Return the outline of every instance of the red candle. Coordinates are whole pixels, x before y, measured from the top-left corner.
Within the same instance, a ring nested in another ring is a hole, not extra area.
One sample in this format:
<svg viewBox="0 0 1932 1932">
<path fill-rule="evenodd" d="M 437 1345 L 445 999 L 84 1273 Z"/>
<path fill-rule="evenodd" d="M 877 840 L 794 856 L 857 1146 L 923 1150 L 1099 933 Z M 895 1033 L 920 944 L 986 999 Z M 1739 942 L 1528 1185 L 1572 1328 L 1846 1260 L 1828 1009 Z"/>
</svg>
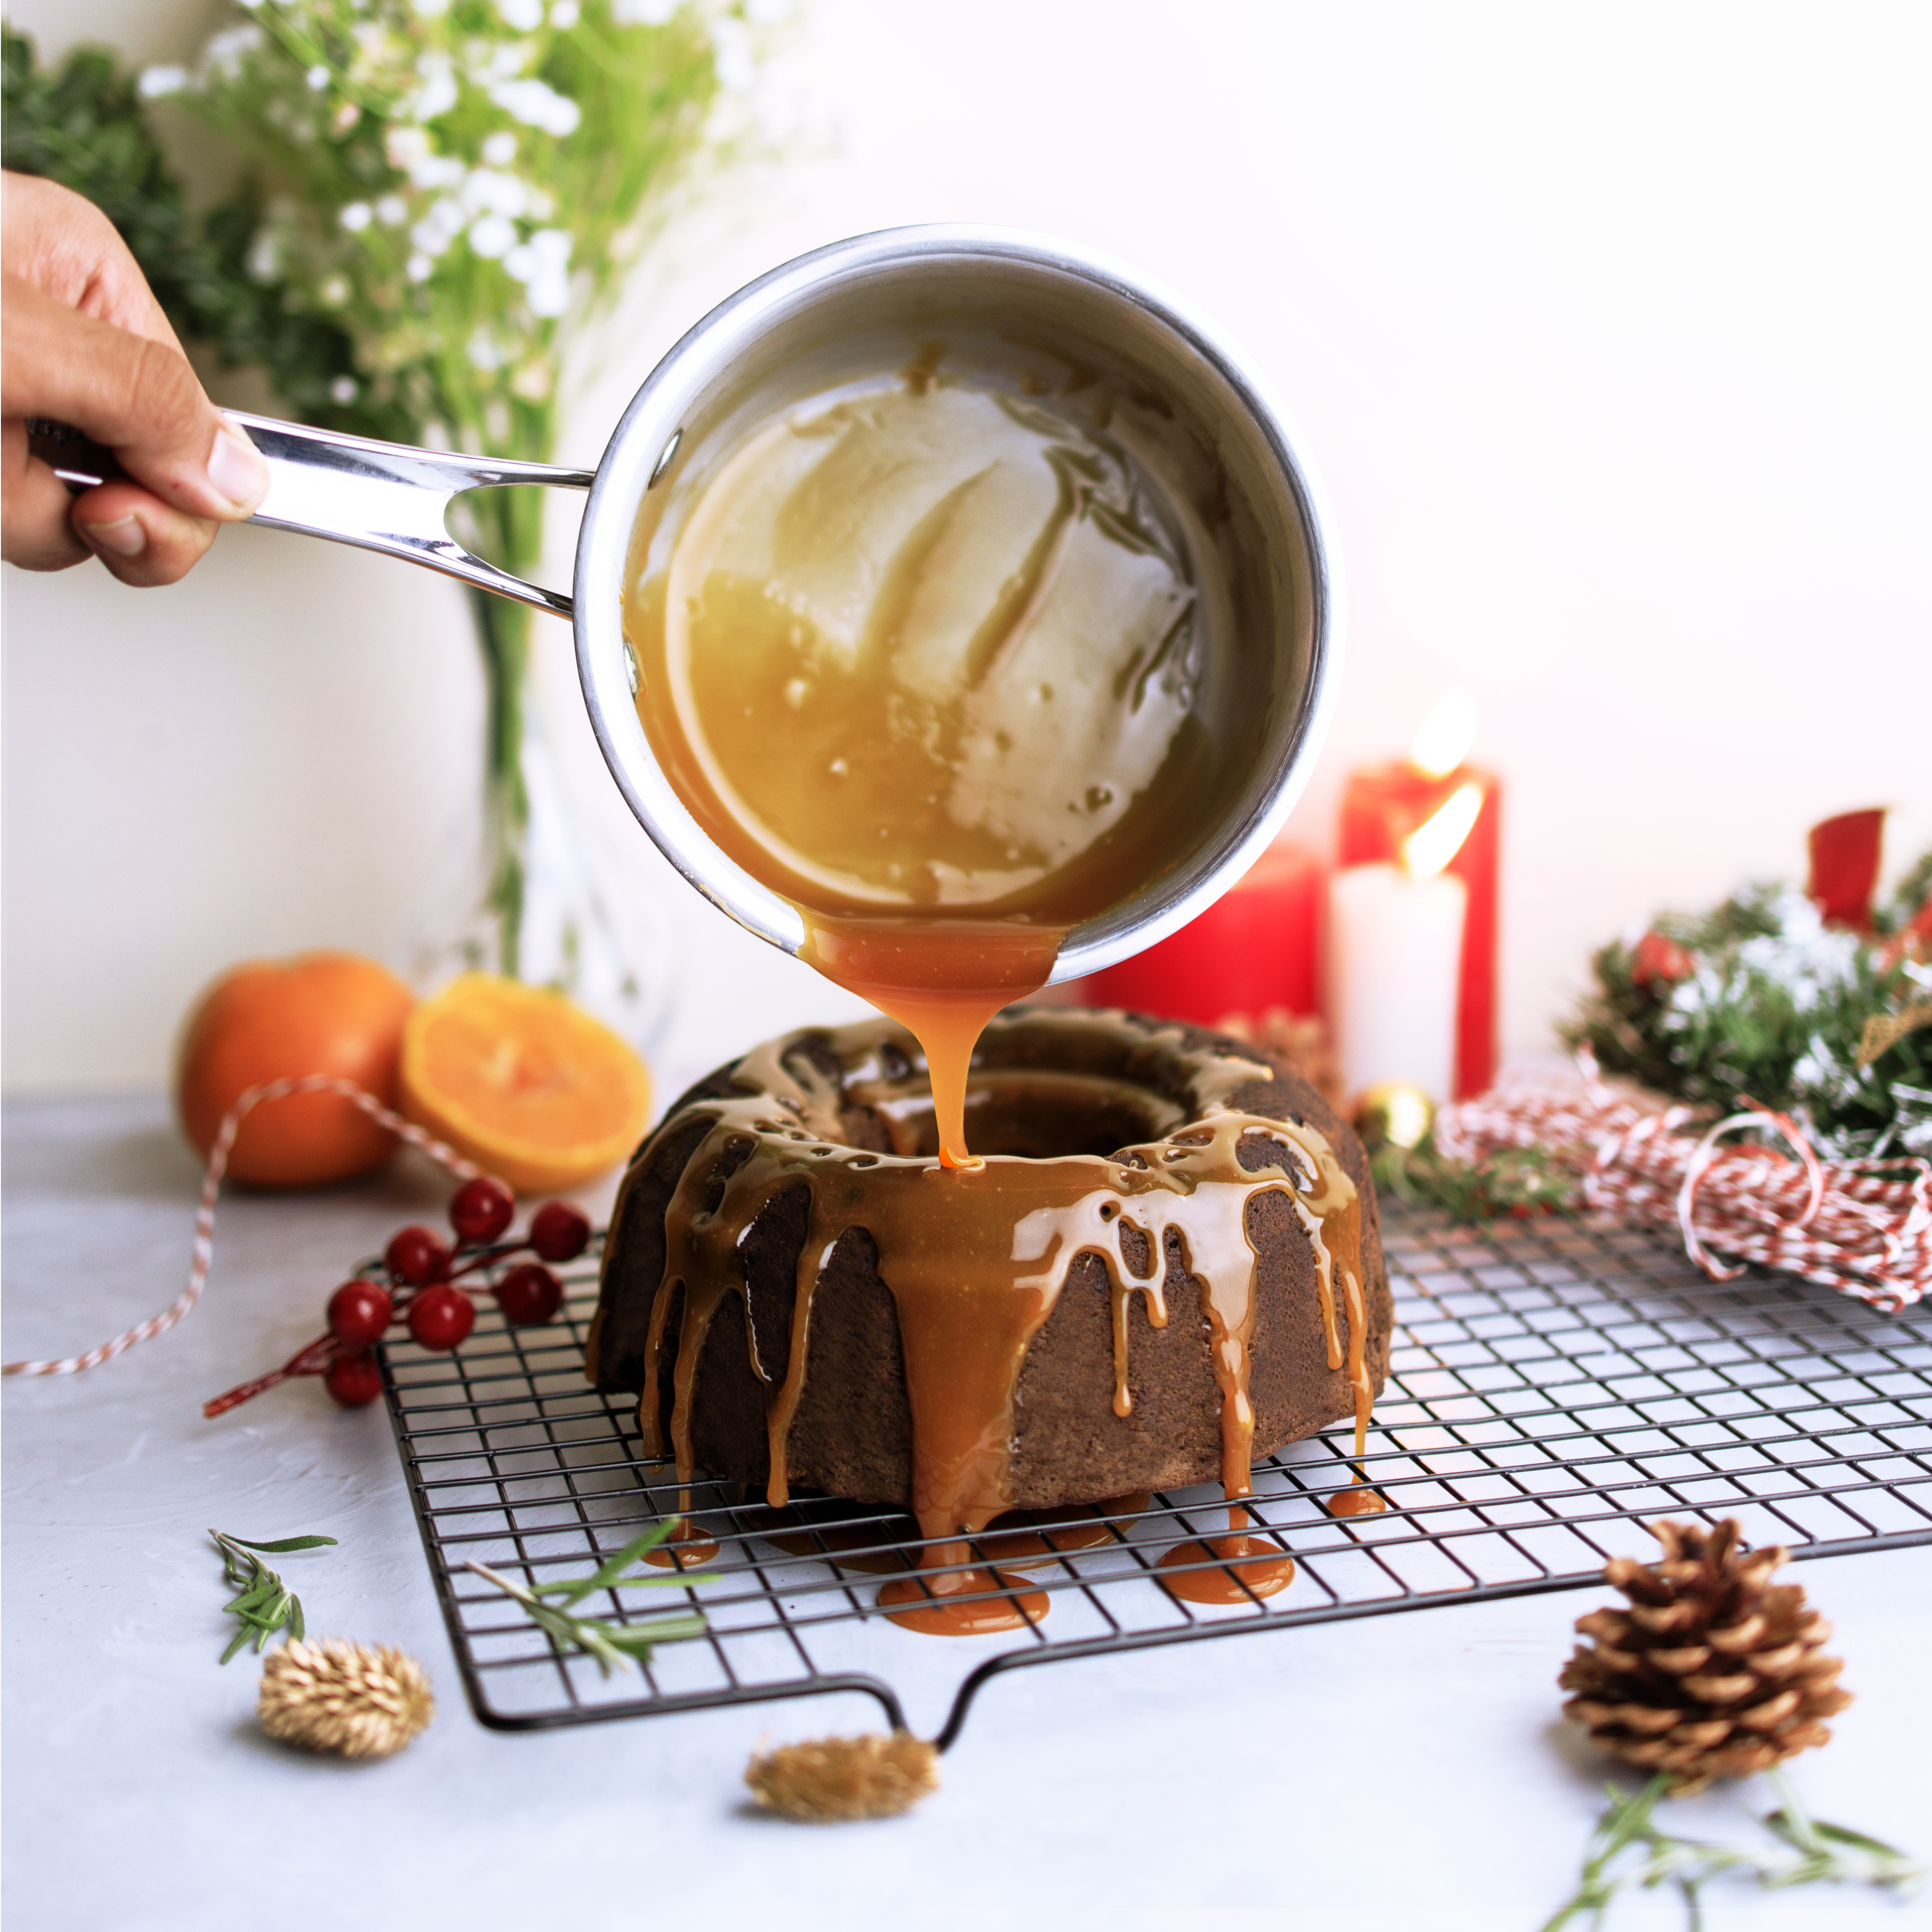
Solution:
<svg viewBox="0 0 1932 1932">
<path fill-rule="evenodd" d="M 1501 786 L 1496 776 L 1461 762 L 1473 725 L 1473 714 L 1462 705 L 1451 730 L 1447 700 L 1420 733 L 1411 760 L 1358 771 L 1347 782 L 1341 808 L 1336 865 L 1340 868 L 1396 861 L 1403 841 L 1438 811 L 1460 787 L 1474 785 L 1481 793 L 1480 806 L 1466 838 L 1446 868 L 1467 887 L 1467 904 L 1460 954 L 1456 1007 L 1454 1097 L 1460 1100 L 1482 1093 L 1492 1084 L 1498 1063 L 1497 1016 L 1498 886 Z M 1444 758 L 1438 754 L 1444 741 L 1458 739 Z"/>
<path fill-rule="evenodd" d="M 1133 958 L 1096 974 L 1086 982 L 1095 1002 L 1211 1027 L 1237 1012 L 1256 1021 L 1271 1008 L 1307 1016 L 1319 1011 L 1322 928 L 1325 894 L 1324 868 L 1313 852 L 1282 842 L 1271 848 L 1242 880 L 1187 926 Z"/>
</svg>

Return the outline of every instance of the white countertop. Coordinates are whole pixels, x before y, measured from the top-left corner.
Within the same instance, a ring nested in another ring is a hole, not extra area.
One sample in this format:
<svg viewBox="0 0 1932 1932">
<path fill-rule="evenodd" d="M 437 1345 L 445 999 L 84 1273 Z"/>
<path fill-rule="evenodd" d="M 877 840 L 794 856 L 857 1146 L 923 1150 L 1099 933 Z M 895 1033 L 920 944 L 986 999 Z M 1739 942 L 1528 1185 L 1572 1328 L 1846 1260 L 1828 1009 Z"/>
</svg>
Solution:
<svg viewBox="0 0 1932 1932">
<path fill-rule="evenodd" d="M 447 1190 L 428 1171 L 405 1168 L 373 1184 L 297 1198 L 236 1196 L 223 1203 L 209 1294 L 182 1327 L 82 1376 L 8 1383 L 4 1399 L 4 1906 L 11 1932 L 56 1928 L 729 1925 L 1005 1926 L 1534 1929 L 1571 1888 L 1606 1768 L 1559 1717 L 1554 1678 L 1591 1592 L 1429 1610 L 1028 1670 L 990 1684 L 943 1766 L 944 1790 L 905 1820 L 802 1828 L 750 1811 L 739 1780 L 754 1743 L 879 1727 L 869 1699 L 826 1699 L 517 1736 L 485 1732 L 467 1712 L 382 1409 L 337 1410 L 313 1381 L 280 1389 L 212 1424 L 199 1404 L 320 1333 L 321 1303 L 349 1266 L 406 1219 L 434 1217 Z M 8 1358 L 77 1352 L 170 1302 L 184 1279 L 198 1173 L 154 1099 L 16 1103 L 5 1114 L 4 1348 Z M 253 1653 L 218 1666 L 230 1622 L 208 1526 L 260 1539 L 324 1532 L 340 1548 L 278 1561 L 318 1632 L 400 1644 L 429 1667 L 440 1701 L 434 1727 L 396 1760 L 356 1766 L 284 1751 L 256 1729 Z M 1932 1548 L 1809 1562 L 1793 1572 L 1832 1620 L 1858 1701 L 1795 1777 L 1815 1812 L 1932 1856 L 1922 1768 L 1932 1748 L 1932 1673 L 1925 1659 Z M 1928 1905 L 1821 1888 L 1782 1895 L 1718 1886 L 1708 1894 L 1708 1927 L 1829 1928 L 1872 1910 L 1919 1922 Z M 1675 1808 L 1686 1832 L 1749 1838 L 1730 1796 Z M 1682 1906 L 1667 1898 L 1619 1904 L 1611 1928 L 1682 1925 Z M 934 1642 L 934 1686 L 962 1674 Z"/>
</svg>

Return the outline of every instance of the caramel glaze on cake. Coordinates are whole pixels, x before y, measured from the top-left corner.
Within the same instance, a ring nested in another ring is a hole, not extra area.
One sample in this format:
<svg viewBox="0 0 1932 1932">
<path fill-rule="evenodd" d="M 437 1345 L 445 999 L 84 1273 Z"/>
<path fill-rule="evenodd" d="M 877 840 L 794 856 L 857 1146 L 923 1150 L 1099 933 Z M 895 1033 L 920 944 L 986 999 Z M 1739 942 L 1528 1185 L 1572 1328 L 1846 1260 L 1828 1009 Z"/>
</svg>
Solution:
<svg viewBox="0 0 1932 1932">
<path fill-rule="evenodd" d="M 760 1046 L 687 1093 L 634 1157 L 615 1205 L 586 1371 L 602 1390 L 637 1391 L 646 1452 L 765 1490 L 776 1508 L 800 1485 L 866 1503 L 908 1505 L 928 1540 L 975 1536 L 1000 1513 L 1220 1480 L 1231 1502 L 1249 1494 L 1252 1462 L 1352 1413 L 1360 1433 L 1388 1366 L 1391 1310 L 1372 1189 L 1360 1144 L 1311 1086 L 1262 1051 L 1199 1030 L 1117 1012 L 1048 1008 L 1010 1011 L 988 1025 L 974 1058 L 968 1122 L 983 1167 L 942 1168 L 926 1073 L 912 1036 L 891 1021 L 802 1031 Z"/>
</svg>

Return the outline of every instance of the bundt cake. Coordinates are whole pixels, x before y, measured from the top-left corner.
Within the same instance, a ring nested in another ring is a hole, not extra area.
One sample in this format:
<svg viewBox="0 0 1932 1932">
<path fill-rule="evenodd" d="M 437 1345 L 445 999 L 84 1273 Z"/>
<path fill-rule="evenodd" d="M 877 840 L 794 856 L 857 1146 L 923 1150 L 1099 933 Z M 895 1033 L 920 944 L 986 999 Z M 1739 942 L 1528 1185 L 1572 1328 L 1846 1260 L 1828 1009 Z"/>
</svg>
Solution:
<svg viewBox="0 0 1932 1932">
<path fill-rule="evenodd" d="M 983 1167 L 942 1169 L 926 1070 L 913 1036 L 891 1021 L 798 1032 L 760 1046 L 701 1082 L 676 1104 L 632 1160 L 614 1208 L 586 1371 L 602 1390 L 637 1392 L 646 1447 L 679 1467 L 760 1487 L 781 1507 L 794 1486 L 910 1509 L 928 1539 L 976 1534 L 999 1514 L 1220 1480 L 1231 1498 L 1248 1495 L 1253 1460 L 1353 1413 L 1360 1426 L 1388 1370 L 1391 1310 L 1372 1186 L 1359 1141 L 1311 1086 L 1262 1050 L 1200 1030 L 1118 1012 L 1045 1007 L 1009 1010 L 988 1026 L 973 1059 L 968 1122 Z"/>
</svg>

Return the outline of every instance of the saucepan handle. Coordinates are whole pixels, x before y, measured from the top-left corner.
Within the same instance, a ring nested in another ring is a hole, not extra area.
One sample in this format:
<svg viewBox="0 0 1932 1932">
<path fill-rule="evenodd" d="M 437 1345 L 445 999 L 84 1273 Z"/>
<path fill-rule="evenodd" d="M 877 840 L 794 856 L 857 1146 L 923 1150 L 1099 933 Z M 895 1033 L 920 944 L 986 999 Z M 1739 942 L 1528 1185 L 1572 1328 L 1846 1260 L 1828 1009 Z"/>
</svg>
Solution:
<svg viewBox="0 0 1932 1932">
<path fill-rule="evenodd" d="M 588 490 L 595 472 L 395 445 L 236 411 L 230 417 L 244 428 L 269 466 L 271 488 L 250 521 L 394 555 L 568 620 L 574 612 L 572 597 L 527 582 L 472 554 L 449 534 L 445 519 L 450 499 L 469 489 L 526 484 Z M 37 421 L 29 424 L 29 445 L 73 490 L 85 489 L 123 475 L 112 455 L 65 426 Z"/>
</svg>

